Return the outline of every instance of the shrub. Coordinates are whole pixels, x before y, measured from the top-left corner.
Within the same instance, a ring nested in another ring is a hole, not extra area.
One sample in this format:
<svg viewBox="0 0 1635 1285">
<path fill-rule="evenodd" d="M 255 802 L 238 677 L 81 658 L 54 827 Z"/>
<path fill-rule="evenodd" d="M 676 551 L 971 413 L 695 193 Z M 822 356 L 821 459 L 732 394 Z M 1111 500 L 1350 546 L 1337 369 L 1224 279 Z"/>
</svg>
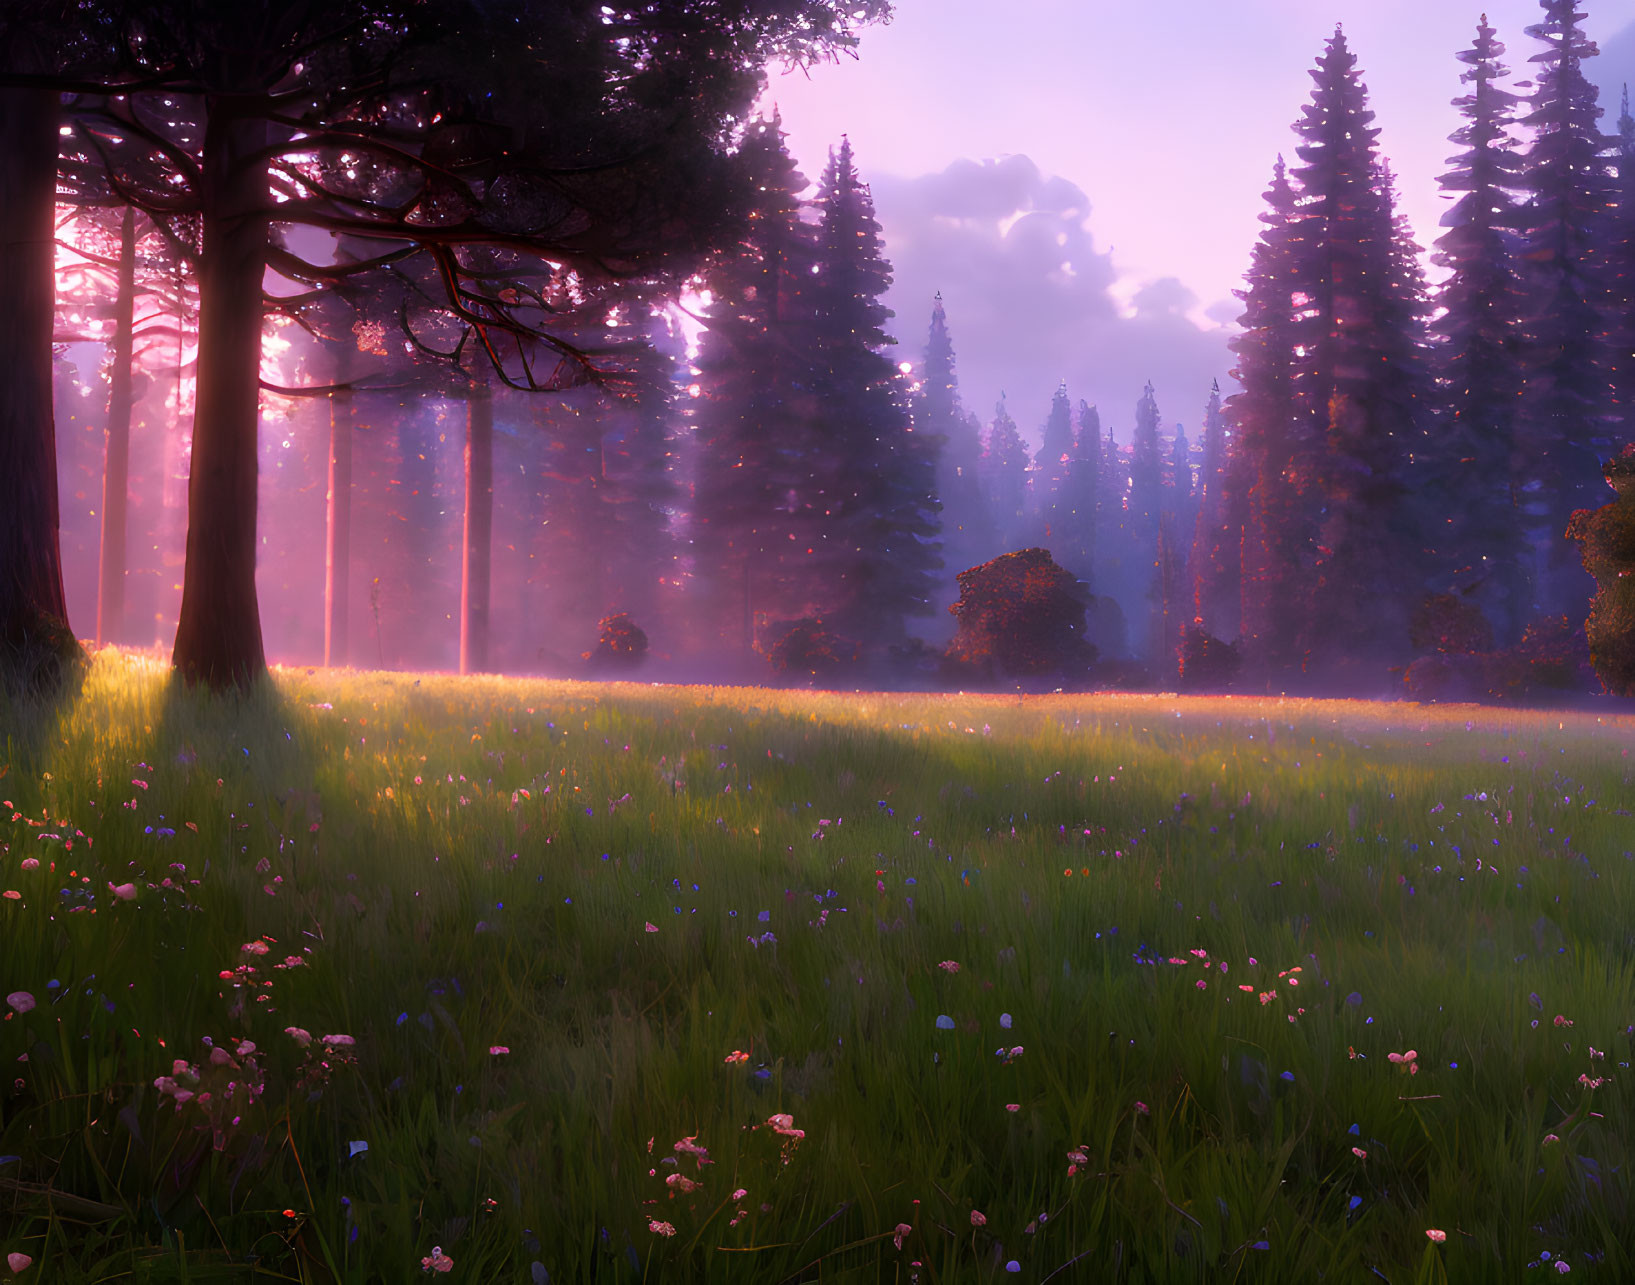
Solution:
<svg viewBox="0 0 1635 1285">
<path fill-rule="evenodd" d="M 649 645 L 648 637 L 628 613 L 618 613 L 604 618 L 598 622 L 599 636 L 595 651 L 582 654 L 596 669 L 634 669 L 646 659 Z"/>
<path fill-rule="evenodd" d="M 1054 561 L 1046 549 L 1032 548 L 1003 555 L 957 575 L 962 597 L 948 609 L 958 622 L 958 630 L 945 655 L 947 676 L 966 680 L 993 681 L 1002 677 L 1043 679 L 1082 684 L 1098 654 L 1086 638 L 1086 613 L 1091 601 L 1083 585 Z"/>
<path fill-rule="evenodd" d="M 1200 623 L 1195 622 L 1185 630 L 1180 649 L 1180 686 L 1182 690 L 1217 690 L 1228 687 L 1234 682 L 1242 666 L 1242 651 L 1238 640 L 1228 643 L 1207 632 Z"/>
<path fill-rule="evenodd" d="M 1597 510 L 1575 511 L 1567 531 L 1568 538 L 1579 542 L 1584 567 L 1596 581 L 1598 588 L 1585 629 L 1592 665 L 1605 690 L 1617 696 L 1635 697 L 1635 443 L 1607 463 L 1603 473 L 1616 495 L 1615 501 Z"/>
<path fill-rule="evenodd" d="M 805 617 L 773 626 L 770 635 L 772 640 L 766 650 L 769 665 L 775 673 L 788 677 L 804 676 L 813 680 L 834 675 L 855 665 L 861 652 L 857 644 L 843 638 L 827 627 L 820 618 Z"/>
<path fill-rule="evenodd" d="M 1450 593 L 1440 593 L 1426 596 L 1414 610 L 1409 627 L 1410 642 L 1415 652 L 1454 655 L 1491 652 L 1495 638 L 1491 624 L 1476 604 Z"/>
</svg>

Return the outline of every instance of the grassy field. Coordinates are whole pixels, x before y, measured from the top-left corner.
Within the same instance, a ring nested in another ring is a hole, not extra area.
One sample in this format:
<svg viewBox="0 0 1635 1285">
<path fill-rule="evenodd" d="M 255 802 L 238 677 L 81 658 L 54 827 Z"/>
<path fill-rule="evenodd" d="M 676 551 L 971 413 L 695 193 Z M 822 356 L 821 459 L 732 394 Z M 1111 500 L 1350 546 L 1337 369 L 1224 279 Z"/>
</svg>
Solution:
<svg viewBox="0 0 1635 1285">
<path fill-rule="evenodd" d="M 0 708 L 0 1278 L 29 1282 L 445 1279 L 472 1282 L 1457 1281 L 1635 1277 L 1630 1060 L 1635 1022 L 1635 717 L 1250 699 L 846 695 L 293 671 L 242 703 L 177 691 L 153 661 L 104 651 L 80 689 L 55 708 Z"/>
</svg>

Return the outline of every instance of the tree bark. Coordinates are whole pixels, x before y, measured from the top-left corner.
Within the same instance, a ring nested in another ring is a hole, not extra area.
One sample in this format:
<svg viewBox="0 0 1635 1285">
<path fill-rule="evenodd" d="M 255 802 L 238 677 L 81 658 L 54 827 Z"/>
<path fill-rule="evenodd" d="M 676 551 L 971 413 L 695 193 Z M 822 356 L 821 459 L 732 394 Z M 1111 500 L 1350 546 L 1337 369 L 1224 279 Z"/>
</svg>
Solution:
<svg viewBox="0 0 1635 1285">
<path fill-rule="evenodd" d="M 127 565 L 127 541 L 130 434 L 133 400 L 133 339 L 135 276 L 135 210 L 128 205 L 123 212 L 118 266 L 110 392 L 102 498 L 96 640 L 100 644 L 117 640 L 123 632 L 124 594 Z"/>
<path fill-rule="evenodd" d="M 349 656 L 349 610 L 350 532 L 353 442 L 352 435 L 352 393 L 348 390 L 333 394 L 330 403 L 330 439 L 325 601 L 325 638 L 324 663 L 326 667 L 347 664 Z"/>
<path fill-rule="evenodd" d="M 63 657 L 77 648 L 69 631 L 60 557 L 58 484 L 53 413 L 54 225 L 58 140 L 59 96 L 51 91 L 0 88 L 0 666 L 31 682 L 44 675 L 41 664 L 46 656 Z"/>
<path fill-rule="evenodd" d="M 255 155 L 266 144 L 266 123 L 236 110 L 230 99 L 209 100 L 202 169 L 203 209 L 196 406 L 188 494 L 188 527 L 183 590 L 173 660 L 186 681 L 218 688 L 248 687 L 266 672 L 256 587 L 259 380 L 263 313 L 262 296 L 268 245 L 268 178 L 265 161 Z"/>
<path fill-rule="evenodd" d="M 492 396 L 486 370 L 474 379 L 468 395 L 468 422 L 465 455 L 465 500 L 461 605 L 460 670 L 462 674 L 485 672 L 489 664 L 489 612 L 490 600 L 493 492 L 492 461 Z"/>
</svg>

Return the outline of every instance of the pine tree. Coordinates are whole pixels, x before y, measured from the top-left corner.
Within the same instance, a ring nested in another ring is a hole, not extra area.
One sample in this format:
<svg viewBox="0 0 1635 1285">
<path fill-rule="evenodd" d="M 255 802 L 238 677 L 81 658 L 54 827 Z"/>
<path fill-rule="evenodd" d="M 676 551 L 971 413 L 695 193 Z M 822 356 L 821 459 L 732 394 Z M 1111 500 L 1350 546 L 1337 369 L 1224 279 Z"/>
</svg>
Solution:
<svg viewBox="0 0 1635 1285">
<path fill-rule="evenodd" d="M 801 220 L 799 193 L 808 185 L 786 148 L 778 116 L 750 124 L 739 152 L 757 197 L 740 243 L 719 255 L 704 278 L 710 297 L 696 363 L 693 429 L 696 461 L 692 527 L 696 575 L 703 579 L 709 622 L 704 634 L 746 652 L 755 644 L 757 619 L 795 619 L 828 606 L 810 602 L 809 549 L 821 544 L 823 505 L 813 493 L 812 471 L 823 447 L 815 422 L 819 404 L 811 355 L 814 332 L 811 282 L 818 255 L 813 227 Z"/>
<path fill-rule="evenodd" d="M 1126 595 L 1139 611 L 1131 613 L 1134 621 L 1146 620 L 1144 629 L 1138 624 L 1135 632 L 1147 661 L 1157 674 L 1164 672 L 1163 606 L 1161 593 L 1160 532 L 1165 507 L 1164 456 L 1159 430 L 1160 414 L 1153 386 L 1149 381 L 1135 410 L 1135 424 L 1131 446 L 1129 499 L 1125 534 L 1127 557 Z M 1173 538 L 1168 552 L 1173 555 Z"/>
<path fill-rule="evenodd" d="M 1519 326 L 1523 301 L 1516 272 L 1517 244 L 1515 191 L 1522 179 L 1511 129 L 1518 97 L 1496 84 L 1508 71 L 1499 61 L 1505 50 L 1484 15 L 1471 48 L 1457 55 L 1468 68 L 1460 77 L 1470 90 L 1454 101 L 1465 122 L 1450 138 L 1463 148 L 1439 182 L 1458 199 L 1441 221 L 1448 230 L 1438 241 L 1434 262 L 1450 271 L 1436 295 L 1442 314 L 1431 327 L 1441 340 L 1437 364 L 1443 422 L 1429 457 L 1432 479 L 1423 496 L 1430 510 L 1452 520 L 1438 541 L 1442 576 L 1487 606 L 1507 644 L 1518 638 L 1526 620 L 1523 556 L 1512 482 L 1517 428 L 1517 403 L 1522 384 Z"/>
<path fill-rule="evenodd" d="M 881 301 L 892 279 L 869 189 L 858 175 L 849 140 L 843 137 L 820 182 L 816 203 L 821 212 L 814 340 L 823 430 L 823 456 L 813 461 L 814 494 L 824 497 L 829 558 L 819 560 L 815 573 L 832 576 L 838 604 L 836 626 L 853 638 L 895 645 L 905 639 L 907 617 L 933 615 L 942 558 L 936 480 L 939 438 L 916 434 L 897 392 L 897 369 L 886 352 L 894 343 L 883 327 L 892 314 Z"/>
<path fill-rule="evenodd" d="M 1139 602 L 1139 591 L 1132 593 L 1129 583 L 1132 576 L 1131 544 L 1127 538 L 1128 496 L 1130 470 L 1128 457 L 1121 451 L 1110 425 L 1100 443 L 1097 474 L 1094 535 L 1096 586 L 1099 593 L 1117 599 L 1121 604 Z"/>
<path fill-rule="evenodd" d="M 941 503 L 945 591 L 954 588 L 953 574 L 995 555 L 993 526 L 979 481 L 982 448 L 980 423 L 961 408 L 954 352 L 941 293 L 934 298 L 919 393 L 913 404 L 914 429 L 926 441 L 940 439 L 937 494 Z"/>
<path fill-rule="evenodd" d="M 1203 456 L 1200 470 L 1198 508 L 1190 558 L 1193 589 L 1193 619 L 1214 637 L 1229 640 L 1237 637 L 1241 598 L 1242 518 L 1229 484 L 1229 441 L 1218 380 L 1213 385 L 1204 416 Z"/>
<path fill-rule="evenodd" d="M 998 540 L 1008 549 L 1022 533 L 1028 452 L 1013 418 L 1008 413 L 1005 396 L 1002 392 L 986 437 L 981 468 L 989 509 L 993 515 Z"/>
<path fill-rule="evenodd" d="M 1068 396 L 1066 382 L 1062 381 L 1053 395 L 1050 412 L 1041 428 L 1041 447 L 1034 455 L 1029 471 L 1030 506 L 1036 537 L 1052 548 L 1061 524 L 1058 508 L 1071 463 L 1074 438 L 1071 403 Z"/>
<path fill-rule="evenodd" d="M 1373 118 L 1355 58 L 1338 29 L 1312 73 L 1317 87 L 1295 128 L 1301 165 L 1292 176 L 1300 191 L 1289 282 L 1296 296 L 1295 342 L 1304 352 L 1293 387 L 1298 411 L 1323 437 L 1315 475 L 1321 498 L 1313 587 L 1308 606 L 1309 665 L 1321 669 L 1343 662 L 1397 656 L 1406 646 L 1408 611 L 1418 595 L 1420 542 L 1407 499 L 1411 451 L 1425 440 L 1428 406 L 1418 289 L 1405 266 L 1411 260 L 1392 209 L 1388 175 L 1376 157 Z"/>
<path fill-rule="evenodd" d="M 1572 512 L 1600 504 L 1601 460 L 1612 452 L 1608 421 L 1605 286 L 1601 251 L 1606 241 L 1613 188 L 1602 154 L 1607 146 L 1597 124 L 1601 115 L 1596 88 L 1583 73 L 1583 62 L 1598 52 L 1581 28 L 1584 17 L 1577 0 L 1540 0 L 1545 20 L 1526 29 L 1547 47 L 1530 59 L 1539 68 L 1525 123 L 1535 132 L 1522 175 L 1528 200 L 1521 213 L 1528 304 L 1523 329 L 1525 384 L 1521 400 L 1523 432 L 1520 449 L 1528 464 L 1523 509 L 1537 550 L 1539 574 L 1532 597 L 1537 610 L 1584 619 L 1594 587 L 1564 533 Z"/>
<path fill-rule="evenodd" d="M 677 577 L 676 552 L 670 518 L 679 501 L 672 430 L 677 417 L 675 369 L 683 344 L 660 313 L 651 313 L 640 321 L 648 344 L 641 356 L 641 378 L 634 397 L 607 401 L 602 409 L 600 450 L 602 515 L 598 525 L 608 564 L 601 615 L 630 614 L 648 635 L 655 635 L 660 609 L 670 596 L 664 590 Z"/>
<path fill-rule="evenodd" d="M 1309 645 L 1305 604 L 1310 593 L 1315 524 L 1307 496 L 1314 488 L 1316 444 L 1311 415 L 1302 415 L 1295 394 L 1297 332 L 1293 296 L 1293 263 L 1301 234 L 1296 219 L 1297 198 L 1280 155 L 1265 197 L 1268 208 L 1259 218 L 1265 227 L 1253 252 L 1244 290 L 1236 292 L 1245 305 L 1240 332 L 1230 345 L 1239 365 L 1231 372 L 1242 390 L 1228 399 L 1223 411 L 1234 428 L 1243 478 L 1240 627 L 1250 672 L 1266 679 L 1301 667 Z M 1212 554 L 1212 564 L 1229 565 L 1232 554 L 1224 548 Z M 1230 511 L 1222 541 L 1235 538 Z"/>
<path fill-rule="evenodd" d="M 1097 498 L 1100 480 L 1102 445 L 1099 415 L 1096 407 L 1081 400 L 1078 409 L 1078 430 L 1071 440 L 1065 478 L 1057 498 L 1053 551 L 1057 561 L 1083 582 L 1094 583 L 1096 552 Z"/>
<path fill-rule="evenodd" d="M 1631 115 L 1628 85 L 1624 85 L 1615 151 L 1616 190 L 1612 232 L 1609 238 L 1605 275 L 1608 291 L 1607 304 L 1611 320 L 1608 383 L 1614 419 L 1613 436 L 1627 443 L 1635 440 L 1635 116 Z"/>
</svg>

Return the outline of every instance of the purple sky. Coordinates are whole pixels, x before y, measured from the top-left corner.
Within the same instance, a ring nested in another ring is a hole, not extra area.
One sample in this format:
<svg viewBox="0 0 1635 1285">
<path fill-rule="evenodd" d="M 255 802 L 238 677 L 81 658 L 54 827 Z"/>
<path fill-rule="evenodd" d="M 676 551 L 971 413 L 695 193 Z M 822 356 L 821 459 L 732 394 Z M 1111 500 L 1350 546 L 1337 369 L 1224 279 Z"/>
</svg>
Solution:
<svg viewBox="0 0 1635 1285">
<path fill-rule="evenodd" d="M 1339 21 L 1360 60 L 1385 153 L 1398 172 L 1403 205 L 1422 245 L 1435 239 L 1443 207 L 1435 182 L 1450 154 L 1460 62 L 1483 8 L 1499 32 L 1515 79 L 1529 79 L 1527 60 L 1540 47 L 1522 32 L 1541 12 L 1533 0 L 1164 0 L 1135 5 L 1094 0 L 897 0 L 894 22 L 865 32 L 859 60 L 773 77 L 768 97 L 780 106 L 791 148 L 809 178 L 819 174 L 829 145 L 847 132 L 874 191 L 899 282 L 891 297 L 903 358 L 919 360 L 932 291 L 945 294 L 966 405 L 988 420 L 1001 387 L 1023 432 L 1036 433 L 1058 379 L 1066 377 L 1073 398 L 1094 401 L 1125 440 L 1142 383 L 1153 379 L 1166 420 L 1195 426 L 1212 377 L 1228 388 L 1224 322 L 1233 318 L 1273 158 L 1294 145 L 1289 127 L 1310 94 L 1309 70 Z M 1590 34 L 1604 49 L 1588 70 L 1605 88 L 1606 128 L 1617 115 L 1616 85 L 1635 78 L 1635 25 L 1623 0 L 1588 0 Z"/>
</svg>

